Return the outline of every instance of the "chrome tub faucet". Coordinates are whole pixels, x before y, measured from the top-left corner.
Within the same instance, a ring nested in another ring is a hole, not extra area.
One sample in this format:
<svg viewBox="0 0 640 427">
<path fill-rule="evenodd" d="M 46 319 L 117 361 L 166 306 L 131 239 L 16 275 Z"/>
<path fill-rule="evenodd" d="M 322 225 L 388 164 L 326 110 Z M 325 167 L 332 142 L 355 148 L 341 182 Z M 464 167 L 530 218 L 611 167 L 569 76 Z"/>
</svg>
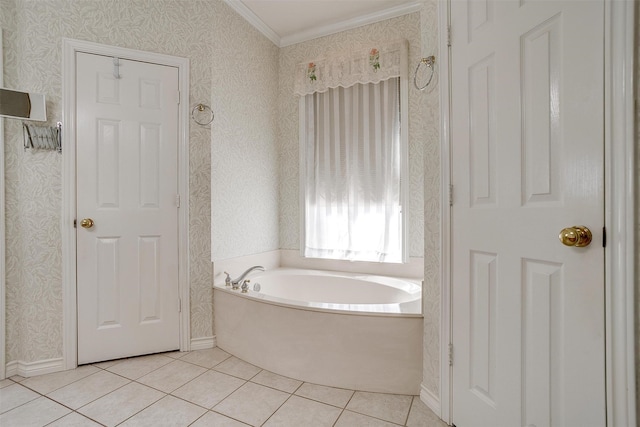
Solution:
<svg viewBox="0 0 640 427">
<path fill-rule="evenodd" d="M 228 272 L 223 273 L 226 274 L 225 283 L 226 286 L 232 286 L 232 290 L 238 290 L 240 284 L 247 275 L 254 270 L 265 271 L 265 268 L 262 266 L 253 266 L 248 269 L 244 272 L 236 279 L 232 280 Z M 247 287 L 243 286 L 243 291 L 246 292 Z M 250 282 L 247 279 L 245 282 Z"/>
</svg>

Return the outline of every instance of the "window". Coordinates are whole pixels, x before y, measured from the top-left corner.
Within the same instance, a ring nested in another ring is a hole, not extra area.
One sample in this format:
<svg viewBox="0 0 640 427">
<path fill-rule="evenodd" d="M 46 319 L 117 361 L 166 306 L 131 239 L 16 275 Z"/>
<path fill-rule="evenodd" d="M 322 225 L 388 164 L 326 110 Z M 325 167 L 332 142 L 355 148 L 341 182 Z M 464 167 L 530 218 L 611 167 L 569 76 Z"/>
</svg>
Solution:
<svg viewBox="0 0 640 427">
<path fill-rule="evenodd" d="M 369 82 L 323 88 L 302 96 L 300 102 L 300 121 L 302 208 L 302 250 L 305 257 L 339 259 L 356 261 L 405 262 L 405 213 L 402 208 L 406 198 L 404 186 L 407 162 L 406 124 L 401 119 L 402 105 L 406 103 L 406 83 L 399 74 Z M 391 58 L 398 65 L 403 64 L 401 51 L 371 49 L 365 65 L 372 67 L 376 78 L 384 59 Z M 315 62 L 307 64 L 307 73 L 313 66 L 313 73 L 317 80 L 322 69 Z M 376 69 L 374 59 L 379 61 Z M 404 83 L 404 98 L 401 89 Z"/>
</svg>

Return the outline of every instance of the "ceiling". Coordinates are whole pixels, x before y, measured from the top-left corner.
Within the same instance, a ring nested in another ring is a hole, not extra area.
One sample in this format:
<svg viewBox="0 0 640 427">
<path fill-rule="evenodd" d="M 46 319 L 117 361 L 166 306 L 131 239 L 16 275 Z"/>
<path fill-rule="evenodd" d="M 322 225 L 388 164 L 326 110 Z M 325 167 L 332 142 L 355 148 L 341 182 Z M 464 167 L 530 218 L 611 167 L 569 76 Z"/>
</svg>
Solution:
<svg viewBox="0 0 640 427">
<path fill-rule="evenodd" d="M 278 46 L 282 47 L 345 30 L 418 11 L 422 2 L 418 0 L 224 0 L 227 4 L 233 8 Z"/>
</svg>

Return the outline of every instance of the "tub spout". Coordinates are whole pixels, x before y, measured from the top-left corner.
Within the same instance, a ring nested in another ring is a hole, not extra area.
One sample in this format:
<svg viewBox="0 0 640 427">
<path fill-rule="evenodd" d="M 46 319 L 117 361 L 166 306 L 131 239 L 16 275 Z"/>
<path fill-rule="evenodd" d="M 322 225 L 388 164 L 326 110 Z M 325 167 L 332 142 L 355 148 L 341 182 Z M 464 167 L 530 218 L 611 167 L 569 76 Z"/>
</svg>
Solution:
<svg viewBox="0 0 640 427">
<path fill-rule="evenodd" d="M 266 269 L 262 266 L 254 266 L 248 269 L 237 278 L 236 279 L 231 281 L 232 287 L 234 289 L 238 289 L 238 286 L 241 281 L 251 272 L 255 270 L 264 271 Z"/>
</svg>

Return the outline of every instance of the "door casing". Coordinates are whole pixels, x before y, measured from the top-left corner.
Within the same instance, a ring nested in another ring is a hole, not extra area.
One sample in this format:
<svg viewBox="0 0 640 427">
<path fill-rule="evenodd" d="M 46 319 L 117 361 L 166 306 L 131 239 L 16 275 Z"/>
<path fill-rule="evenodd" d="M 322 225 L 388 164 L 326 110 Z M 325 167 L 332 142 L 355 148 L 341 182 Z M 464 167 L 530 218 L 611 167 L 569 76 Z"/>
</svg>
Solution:
<svg viewBox="0 0 640 427">
<path fill-rule="evenodd" d="M 189 87 L 189 60 L 185 58 L 111 46 L 65 38 L 63 42 L 63 83 L 62 87 L 63 101 L 63 124 L 62 225 L 62 246 L 63 266 L 62 270 L 63 292 L 63 369 L 73 369 L 77 367 L 77 361 L 76 232 L 74 221 L 76 217 L 76 152 L 75 147 L 76 107 L 75 103 L 76 75 L 76 52 L 81 52 L 176 67 L 179 71 L 179 89 L 182 96 L 178 111 L 178 189 L 180 196 L 180 207 L 178 215 L 179 296 L 181 300 L 180 325 L 180 351 L 190 351 L 190 313 L 189 290 L 189 239 L 188 235 L 189 203 L 189 121 L 188 101 Z"/>
<path fill-rule="evenodd" d="M 607 232 L 607 246 L 605 250 L 605 310 L 606 334 L 605 338 L 606 366 L 607 426 L 636 425 L 635 364 L 635 276 L 635 212 L 634 205 L 636 164 L 635 160 L 634 109 L 634 30 L 635 8 L 634 0 L 605 0 L 605 6 L 605 59 L 605 133 L 604 137 L 605 159 L 605 225 Z M 439 399 L 422 386 L 421 400 L 449 424 L 453 418 L 452 368 L 449 364 L 450 351 L 449 346 L 452 341 L 451 254 L 451 208 L 449 198 L 451 181 L 450 98 L 450 77 L 451 67 L 448 35 L 450 24 L 450 0 L 443 0 L 438 2 L 439 16 L 439 44 L 441 165 L 441 252 L 440 385 Z"/>
<path fill-rule="evenodd" d="M 5 267 L 5 244 L 6 240 L 5 233 L 5 187 L 4 156 L 4 119 L 0 119 L 0 199 L 3 207 L 0 211 L 0 381 L 6 378 L 6 363 L 5 359 L 6 351 L 6 301 L 5 294 L 6 290 L 5 283 L 6 278 Z M 2 27 L 0 27 L 0 88 L 3 84 L 4 66 L 3 61 L 3 40 Z"/>
</svg>

